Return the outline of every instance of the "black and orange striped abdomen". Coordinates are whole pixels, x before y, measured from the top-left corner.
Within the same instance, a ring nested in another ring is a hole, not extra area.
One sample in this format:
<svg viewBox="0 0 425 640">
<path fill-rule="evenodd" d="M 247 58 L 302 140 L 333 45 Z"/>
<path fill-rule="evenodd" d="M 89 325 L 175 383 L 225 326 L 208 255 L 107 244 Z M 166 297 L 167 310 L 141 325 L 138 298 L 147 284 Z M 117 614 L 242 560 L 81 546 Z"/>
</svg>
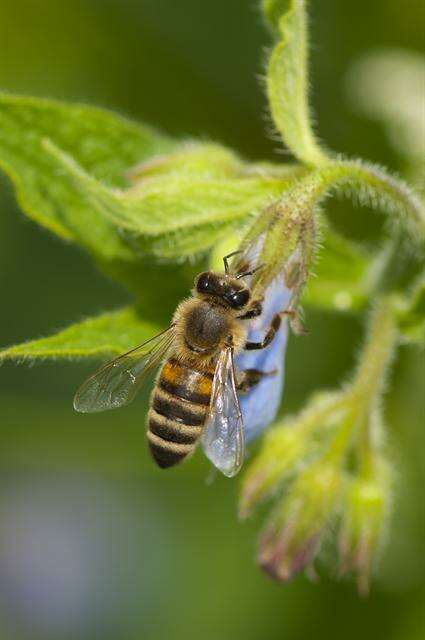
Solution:
<svg viewBox="0 0 425 640">
<path fill-rule="evenodd" d="M 187 456 L 193 452 L 202 433 L 209 407 L 214 373 L 214 369 L 204 371 L 171 357 L 164 365 L 161 371 L 155 388 L 152 395 L 151 406 L 148 416 L 148 439 L 152 455 L 159 466 L 163 468 L 170 467 L 180 462 Z"/>
</svg>

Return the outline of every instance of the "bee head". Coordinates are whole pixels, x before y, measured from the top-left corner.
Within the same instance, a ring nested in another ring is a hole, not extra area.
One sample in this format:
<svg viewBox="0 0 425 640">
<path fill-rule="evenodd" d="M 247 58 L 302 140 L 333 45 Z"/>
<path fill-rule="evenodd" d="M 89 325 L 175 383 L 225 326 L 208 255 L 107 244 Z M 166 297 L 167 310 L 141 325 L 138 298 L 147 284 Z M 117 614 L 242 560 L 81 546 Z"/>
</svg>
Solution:
<svg viewBox="0 0 425 640">
<path fill-rule="evenodd" d="M 195 289 L 197 294 L 201 297 L 217 298 L 224 302 L 229 307 L 236 310 L 240 310 L 248 304 L 251 296 L 250 290 L 245 283 L 235 277 L 228 274 L 219 274 L 209 270 L 198 275 L 195 281 Z"/>
</svg>

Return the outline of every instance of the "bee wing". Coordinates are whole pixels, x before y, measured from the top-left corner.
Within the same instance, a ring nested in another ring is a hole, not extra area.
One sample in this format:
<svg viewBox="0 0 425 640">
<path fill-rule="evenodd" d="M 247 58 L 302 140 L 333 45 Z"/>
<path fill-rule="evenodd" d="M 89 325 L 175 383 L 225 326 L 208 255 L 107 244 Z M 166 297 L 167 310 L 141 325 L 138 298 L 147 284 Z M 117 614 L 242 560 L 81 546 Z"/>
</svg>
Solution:
<svg viewBox="0 0 425 640">
<path fill-rule="evenodd" d="M 172 324 L 169 328 L 139 346 L 104 365 L 83 383 L 77 392 L 74 399 L 74 407 L 76 411 L 84 413 L 98 412 L 118 408 L 131 402 L 136 394 L 147 375 L 164 357 L 174 340 L 174 328 Z"/>
<path fill-rule="evenodd" d="M 259 436 L 263 430 L 273 422 L 280 406 L 283 391 L 285 355 L 288 336 L 288 325 L 287 318 L 283 316 L 281 327 L 270 345 L 263 350 L 242 352 L 236 356 L 235 361 L 238 372 L 247 369 L 256 369 L 263 372 L 275 372 L 274 375 L 265 376 L 261 381 L 245 394 L 240 393 L 240 401 L 245 428 L 245 438 L 248 442 Z M 261 315 L 251 322 L 247 340 L 254 341 L 261 341 L 265 335 L 274 315 L 288 309 L 293 293 L 285 284 L 283 274 L 269 285 L 264 294 L 263 311 Z"/>
<path fill-rule="evenodd" d="M 203 447 L 206 455 L 209 459 L 224 475 L 231 477 L 237 474 L 242 465 L 244 457 L 244 431 L 242 415 L 236 388 L 234 363 L 233 362 L 233 349 L 229 347 L 223 350 L 219 358 L 214 376 L 209 415 L 206 421 L 202 441 Z"/>
</svg>

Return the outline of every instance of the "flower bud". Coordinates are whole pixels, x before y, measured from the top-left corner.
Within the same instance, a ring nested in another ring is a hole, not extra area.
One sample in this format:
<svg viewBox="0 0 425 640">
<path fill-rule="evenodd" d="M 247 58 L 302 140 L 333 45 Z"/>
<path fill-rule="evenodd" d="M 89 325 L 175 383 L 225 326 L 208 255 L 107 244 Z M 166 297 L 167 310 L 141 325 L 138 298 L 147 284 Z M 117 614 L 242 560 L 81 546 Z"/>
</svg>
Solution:
<svg viewBox="0 0 425 640">
<path fill-rule="evenodd" d="M 274 493 L 279 487 L 282 482 L 294 469 L 302 458 L 305 446 L 304 434 L 288 425 L 277 428 L 267 434 L 263 448 L 248 469 L 245 475 L 241 493 L 239 514 L 241 518 L 246 518 L 257 504 Z"/>
<path fill-rule="evenodd" d="M 306 464 L 306 460 L 316 456 L 322 445 L 326 443 L 330 430 L 335 431 L 341 420 L 341 393 L 322 392 L 313 395 L 306 408 L 297 415 L 286 419 L 267 433 L 260 451 L 248 468 L 243 481 L 240 504 L 240 517 L 244 518 L 250 515 L 254 507 L 264 500 L 272 496 L 281 486 L 286 479 Z"/>
<path fill-rule="evenodd" d="M 311 566 L 320 548 L 323 536 L 338 505 L 344 478 L 339 467 L 325 462 L 319 462 L 311 466 L 301 473 L 290 488 L 283 501 L 279 503 L 260 541 L 258 560 L 261 567 L 273 577 L 280 581 L 288 581 L 297 573 Z"/>
<path fill-rule="evenodd" d="M 387 474 L 383 473 L 377 478 L 359 478 L 354 481 L 346 495 L 344 509 L 344 517 L 339 540 L 340 570 L 341 575 L 352 571 L 357 574 L 358 588 L 361 595 L 368 596 L 370 575 L 374 559 L 384 532 L 390 503 L 390 489 Z"/>
</svg>

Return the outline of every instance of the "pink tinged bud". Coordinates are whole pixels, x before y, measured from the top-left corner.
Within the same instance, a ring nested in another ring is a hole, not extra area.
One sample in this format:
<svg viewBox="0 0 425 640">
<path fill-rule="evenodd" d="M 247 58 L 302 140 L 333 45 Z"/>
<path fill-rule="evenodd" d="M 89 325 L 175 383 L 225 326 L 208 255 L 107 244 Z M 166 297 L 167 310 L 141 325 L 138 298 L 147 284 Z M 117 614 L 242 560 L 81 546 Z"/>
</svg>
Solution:
<svg viewBox="0 0 425 640">
<path fill-rule="evenodd" d="M 263 536 L 260 541 L 260 548 L 258 556 L 258 562 L 262 569 L 273 578 L 281 582 L 288 582 L 298 573 L 306 569 L 312 568 L 312 563 L 319 550 L 321 538 L 320 531 L 303 540 L 295 541 L 296 528 L 294 520 L 279 532 L 274 527 L 270 527 Z"/>
<path fill-rule="evenodd" d="M 314 560 L 319 552 L 323 535 L 326 531 L 339 500 L 342 476 L 339 468 L 329 464 L 317 463 L 303 471 L 288 490 L 285 499 L 279 505 L 260 542 L 258 560 L 261 567 L 273 577 L 280 581 L 287 581 L 301 571 L 311 569 Z"/>
<path fill-rule="evenodd" d="M 364 597 L 369 596 L 370 579 L 374 550 L 374 544 L 365 531 L 361 536 L 356 546 L 352 548 L 348 536 L 343 534 L 340 539 L 339 549 L 340 557 L 340 563 L 339 572 L 340 576 L 353 572 L 357 575 L 357 582 L 359 594 Z"/>
<path fill-rule="evenodd" d="M 243 519 L 247 518 L 251 513 L 253 508 L 256 504 L 258 498 L 262 491 L 267 475 L 265 471 L 259 471 L 248 480 L 245 484 L 242 491 L 239 512 L 239 517 Z"/>
<path fill-rule="evenodd" d="M 358 577 L 357 582 L 359 594 L 364 597 L 369 595 L 370 578 L 373 552 L 373 546 L 366 536 L 363 536 L 358 547 L 355 559 Z"/>
<path fill-rule="evenodd" d="M 339 574 L 343 575 L 352 572 L 356 574 L 359 594 L 366 597 L 369 592 L 370 577 L 372 570 L 374 558 L 384 530 L 389 501 L 388 488 L 384 476 L 374 482 L 360 480 L 355 483 L 351 492 L 348 497 L 347 509 L 345 521 L 339 540 L 339 549 L 340 561 Z"/>
</svg>

